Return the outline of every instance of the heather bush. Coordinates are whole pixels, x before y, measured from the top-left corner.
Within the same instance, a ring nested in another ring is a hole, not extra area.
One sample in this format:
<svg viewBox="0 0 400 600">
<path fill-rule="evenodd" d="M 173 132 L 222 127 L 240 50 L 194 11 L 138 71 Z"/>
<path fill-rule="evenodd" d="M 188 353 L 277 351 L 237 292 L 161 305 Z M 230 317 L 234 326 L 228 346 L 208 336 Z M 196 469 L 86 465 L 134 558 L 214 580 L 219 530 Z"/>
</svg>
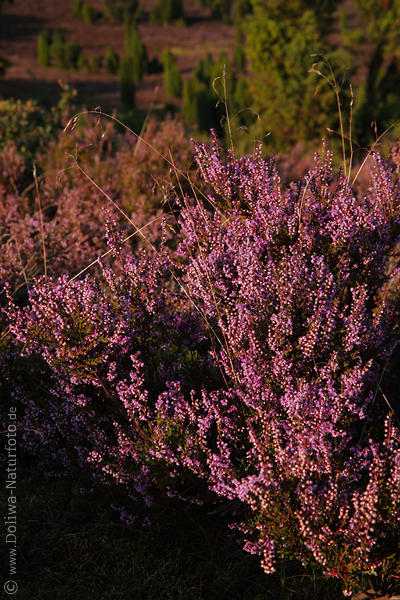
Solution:
<svg viewBox="0 0 400 600">
<path fill-rule="evenodd" d="M 187 172 L 192 166 L 192 155 L 187 143 L 182 126 L 175 120 L 166 120 L 162 126 L 151 119 L 144 132 L 144 141 L 138 142 L 115 131 L 112 122 L 100 127 L 95 118 L 81 120 L 71 133 L 56 135 L 49 130 L 45 148 L 36 149 L 35 157 L 40 195 L 37 194 L 31 168 L 15 143 L 10 142 L 6 150 L 0 153 L 0 222 L 1 244 L 0 265 L 0 287 L 8 281 L 13 290 L 29 287 L 34 278 L 46 272 L 50 275 L 75 274 L 94 260 L 102 252 L 107 250 L 102 233 L 106 209 L 112 209 L 110 201 L 87 178 L 79 169 L 71 157 L 76 157 L 80 166 L 125 213 L 139 227 L 146 227 L 146 234 L 150 241 L 157 244 L 160 237 L 159 225 L 163 217 L 170 215 L 172 225 L 176 221 L 173 215 L 178 209 L 175 201 L 177 182 L 173 168 L 160 158 L 146 143 L 167 157 L 169 149 L 177 155 L 176 168 Z M 173 228 L 166 232 L 168 247 L 175 247 Z M 143 239 L 136 235 L 130 242 L 131 248 L 143 245 Z M 119 217 L 120 227 L 128 234 L 129 222 Z M 188 193 L 191 187 L 183 177 L 180 186 Z M 193 182 L 200 182 L 192 173 Z"/>
<path fill-rule="evenodd" d="M 388 304 L 385 295 L 390 278 L 386 270 L 399 239 L 399 185 L 380 157 L 376 155 L 370 190 L 364 196 L 354 197 L 346 178 L 333 179 L 330 153 L 326 152 L 302 182 L 282 193 L 276 170 L 257 157 L 222 162 L 218 149 L 198 148 L 198 161 L 203 176 L 222 197 L 231 214 L 227 222 L 198 208 L 183 212 L 184 239 L 181 249 L 189 264 L 185 281 L 190 295 L 222 342 L 218 358 L 229 384 L 229 392 L 208 393 L 213 412 L 217 430 L 212 447 L 203 436 L 212 490 L 229 498 L 239 498 L 253 508 L 254 518 L 239 527 L 250 536 L 245 548 L 261 555 L 265 572 L 273 571 L 275 557 L 298 558 L 306 565 L 319 564 L 327 575 L 339 577 L 348 588 L 359 581 L 360 574 L 395 575 L 399 557 L 399 434 L 385 408 L 374 394 L 381 369 L 397 342 L 397 306 Z"/>
<path fill-rule="evenodd" d="M 59 101 L 49 110 L 44 109 L 36 100 L 30 100 L 23 102 L 19 100 L 0 100 L 0 152 L 7 150 L 10 142 L 16 146 L 19 155 L 23 157 L 26 163 L 30 166 L 37 155 L 44 150 L 49 142 L 56 134 L 66 116 L 67 111 L 71 111 L 76 93 L 67 86 L 62 86 Z"/>
<path fill-rule="evenodd" d="M 181 211 L 175 237 L 180 241 L 177 254 L 168 252 L 168 228 L 164 224 L 160 244 L 133 253 L 123 243 L 123 234 L 113 218 L 108 218 L 106 232 L 113 261 L 101 265 L 101 276 L 70 281 L 67 277 L 37 279 L 25 310 L 10 301 L 7 311 L 11 330 L 27 354 L 46 364 L 50 374 L 46 402 L 26 401 L 26 442 L 67 462 L 76 458 L 104 482 L 115 484 L 131 498 L 142 497 L 147 505 L 168 495 L 194 502 L 229 500 L 235 508 L 236 527 L 244 534 L 246 551 L 259 555 L 265 572 L 273 572 L 277 559 L 297 559 L 307 568 L 319 568 L 325 575 L 341 579 L 346 595 L 372 578 L 379 587 L 394 581 L 399 565 L 400 434 L 378 388 L 380 375 L 398 342 L 398 294 L 388 291 L 397 271 L 395 252 L 400 235 L 398 174 L 376 154 L 368 191 L 355 194 L 345 176 L 335 176 L 327 147 L 304 178 L 283 189 L 273 162 L 262 160 L 260 148 L 252 156 L 235 159 L 231 153 L 224 159 L 216 143 L 211 148 L 197 145 L 196 156 L 201 175 L 212 191 L 206 203 L 185 196 L 177 201 Z"/>
</svg>

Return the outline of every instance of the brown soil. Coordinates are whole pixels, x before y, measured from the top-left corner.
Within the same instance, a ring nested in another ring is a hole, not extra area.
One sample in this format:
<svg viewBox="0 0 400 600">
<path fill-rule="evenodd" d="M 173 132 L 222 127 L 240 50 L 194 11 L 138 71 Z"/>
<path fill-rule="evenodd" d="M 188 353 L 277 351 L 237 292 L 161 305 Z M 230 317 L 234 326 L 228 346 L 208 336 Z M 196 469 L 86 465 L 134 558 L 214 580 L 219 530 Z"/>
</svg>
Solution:
<svg viewBox="0 0 400 600">
<path fill-rule="evenodd" d="M 95 54 L 104 56 L 107 46 L 111 46 L 121 56 L 124 52 L 124 29 L 122 25 L 109 23 L 89 24 L 73 18 L 71 12 L 71 0 L 14 0 L 12 4 L 5 3 L 0 19 L 0 37 L 1 53 L 13 63 L 0 83 L 0 97 L 29 98 L 56 97 L 60 89 L 59 82 L 68 83 L 78 91 L 78 100 L 89 108 L 98 106 L 108 111 L 119 107 L 118 77 L 103 71 L 93 75 L 82 71 L 75 72 L 53 67 L 42 67 L 37 60 L 37 34 L 44 29 L 58 29 L 62 31 L 67 41 L 74 41 L 80 45 L 87 56 Z M 160 25 L 151 25 L 145 17 L 152 5 L 151 0 L 142 0 L 143 17 L 139 23 L 139 29 L 150 58 L 156 56 L 160 59 L 163 48 L 169 47 L 176 55 L 183 77 L 187 78 L 198 60 L 210 52 L 216 57 L 223 49 L 232 55 L 234 44 L 234 27 L 211 19 L 206 9 L 195 8 L 195 0 L 185 1 L 186 26 Z M 162 105 L 166 99 L 164 95 L 162 74 L 146 75 L 137 90 L 137 104 L 139 109 L 147 109 L 151 104 Z M 101 0 L 91 0 L 91 4 L 101 7 Z"/>
</svg>

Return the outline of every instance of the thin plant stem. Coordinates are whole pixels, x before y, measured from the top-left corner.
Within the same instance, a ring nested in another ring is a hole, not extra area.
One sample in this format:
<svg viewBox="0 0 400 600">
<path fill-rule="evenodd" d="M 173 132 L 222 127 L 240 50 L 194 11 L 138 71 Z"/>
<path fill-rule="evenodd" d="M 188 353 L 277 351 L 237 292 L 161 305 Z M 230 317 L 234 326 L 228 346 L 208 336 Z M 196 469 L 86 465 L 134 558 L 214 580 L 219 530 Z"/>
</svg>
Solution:
<svg viewBox="0 0 400 600">
<path fill-rule="evenodd" d="M 33 166 L 33 174 L 35 182 L 36 193 L 38 201 L 39 215 L 42 244 L 43 255 L 44 273 L 45 278 L 47 278 L 47 257 L 45 239 L 44 225 L 43 218 L 40 193 L 38 180 L 37 176 L 36 165 L 35 163 Z"/>
</svg>

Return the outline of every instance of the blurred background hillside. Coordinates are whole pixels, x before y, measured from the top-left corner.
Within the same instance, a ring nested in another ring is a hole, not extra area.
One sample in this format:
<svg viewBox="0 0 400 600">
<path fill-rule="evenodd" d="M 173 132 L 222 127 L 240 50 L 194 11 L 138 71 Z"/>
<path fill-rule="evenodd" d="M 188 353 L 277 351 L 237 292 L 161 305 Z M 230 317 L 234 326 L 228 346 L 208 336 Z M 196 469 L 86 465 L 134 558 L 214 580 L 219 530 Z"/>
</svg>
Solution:
<svg viewBox="0 0 400 600">
<path fill-rule="evenodd" d="M 107 0 L 62 0 L 2 0 L 0 36 L 2 76 L 0 87 L 2 121 L 10 108 L 3 100 L 20 99 L 25 102 L 31 99 L 47 109 L 57 102 L 66 84 L 74 91 L 74 106 L 99 107 L 106 112 L 115 112 L 138 131 L 149 113 L 163 120 L 167 114 L 178 114 L 190 132 L 206 133 L 211 129 L 241 152 L 253 147 L 256 140 L 262 140 L 267 151 L 291 152 L 294 160 L 305 155 L 315 142 L 328 134 L 339 145 L 340 122 L 335 90 L 339 92 L 345 137 L 351 133 L 355 153 L 372 143 L 387 127 L 391 127 L 387 140 L 395 140 L 398 136 L 400 73 L 400 3 L 394 0 L 322 0 L 310 2 L 306 0 Z"/>
</svg>

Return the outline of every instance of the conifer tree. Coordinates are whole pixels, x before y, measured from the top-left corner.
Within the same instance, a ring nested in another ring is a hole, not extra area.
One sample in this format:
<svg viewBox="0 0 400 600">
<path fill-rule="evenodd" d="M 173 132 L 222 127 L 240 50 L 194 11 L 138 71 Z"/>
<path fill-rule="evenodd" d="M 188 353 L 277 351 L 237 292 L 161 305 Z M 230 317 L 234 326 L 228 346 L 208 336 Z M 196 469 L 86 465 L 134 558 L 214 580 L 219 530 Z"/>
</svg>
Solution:
<svg viewBox="0 0 400 600">
<path fill-rule="evenodd" d="M 118 72 L 119 64 L 119 57 L 118 55 L 112 47 L 108 46 L 106 50 L 105 60 L 107 68 L 107 69 L 110 73 L 114 74 Z"/>
<path fill-rule="evenodd" d="M 38 58 L 39 62 L 42 66 L 49 66 L 51 61 L 50 51 L 51 39 L 51 35 L 49 31 L 43 30 L 38 34 L 37 43 Z"/>
<path fill-rule="evenodd" d="M 74 41 L 70 41 L 65 44 L 64 51 L 64 63 L 67 68 L 74 70 L 78 68 L 79 57 L 81 52 L 80 46 Z"/>
<path fill-rule="evenodd" d="M 195 78 L 190 80 L 185 80 L 183 83 L 183 94 L 182 92 L 183 99 L 182 112 L 185 119 L 187 123 L 192 124 L 196 124 L 197 122 L 196 97 L 198 92 L 199 87 L 199 83 Z"/>
<path fill-rule="evenodd" d="M 53 34 L 52 42 L 50 47 L 50 51 L 52 59 L 54 60 L 55 64 L 58 68 L 66 68 L 65 43 L 63 34 L 59 31 L 55 31 Z"/>
<path fill-rule="evenodd" d="M 182 0 L 156 0 L 153 11 L 153 20 L 158 21 L 165 23 L 170 23 L 184 18 L 184 13 L 183 4 Z"/>
<path fill-rule="evenodd" d="M 182 81 L 180 72 L 177 63 L 176 58 L 171 51 L 168 49 L 163 52 L 162 59 L 163 66 L 164 72 L 164 86 L 167 96 L 172 97 L 180 96 L 182 89 Z"/>
<path fill-rule="evenodd" d="M 140 10 L 140 6 L 138 0 L 103 0 L 104 15 L 107 20 L 116 22 L 121 23 L 125 21 L 127 15 L 131 18 L 136 18 Z"/>
<path fill-rule="evenodd" d="M 263 125 L 273 133 L 272 142 L 283 149 L 289 144 L 302 140 L 323 136 L 328 126 L 334 128 L 336 120 L 335 99 L 329 85 L 316 74 L 310 71 L 312 65 L 317 59 L 312 54 L 328 54 L 330 49 L 326 40 L 332 21 L 336 0 L 327 0 L 316 3 L 309 0 L 291 0 L 286 3 L 284 12 L 280 0 L 252 0 L 254 12 L 247 17 L 247 38 L 246 51 L 250 70 L 253 76 L 250 80 L 255 110 L 263 114 Z"/>
<path fill-rule="evenodd" d="M 130 60 L 133 79 L 135 84 L 139 83 L 148 71 L 148 56 L 146 48 L 142 40 L 134 18 L 127 18 L 125 24 L 125 43 L 126 55 Z"/>
<path fill-rule="evenodd" d="M 122 58 L 120 62 L 119 75 L 120 97 L 121 102 L 125 108 L 130 110 L 134 108 L 135 104 L 135 82 L 133 74 L 133 62 L 131 56 L 127 56 Z"/>
</svg>

